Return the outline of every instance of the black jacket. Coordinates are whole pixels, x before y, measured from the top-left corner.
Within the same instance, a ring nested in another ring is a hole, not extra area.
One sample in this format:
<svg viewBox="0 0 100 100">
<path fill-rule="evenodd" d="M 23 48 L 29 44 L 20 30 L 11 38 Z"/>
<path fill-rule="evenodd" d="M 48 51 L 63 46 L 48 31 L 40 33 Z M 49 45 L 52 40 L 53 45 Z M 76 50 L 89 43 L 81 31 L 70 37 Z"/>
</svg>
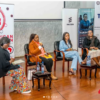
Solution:
<svg viewBox="0 0 100 100">
<path fill-rule="evenodd" d="M 91 40 L 90 40 L 86 37 L 83 42 L 83 48 L 87 48 L 90 49 Z M 100 50 L 100 43 L 98 39 L 97 40 L 97 36 L 94 41 L 94 46 L 99 48 Z M 84 49 L 82 57 L 83 61 L 84 60 L 86 56 L 86 50 Z"/>
<path fill-rule="evenodd" d="M 19 66 L 11 64 L 10 65 L 9 59 L 10 61 L 10 55 L 8 51 L 4 49 L 3 50 L 0 46 L 0 77 L 1 77 L 5 76 L 8 71 L 10 70 L 19 68 Z"/>
</svg>

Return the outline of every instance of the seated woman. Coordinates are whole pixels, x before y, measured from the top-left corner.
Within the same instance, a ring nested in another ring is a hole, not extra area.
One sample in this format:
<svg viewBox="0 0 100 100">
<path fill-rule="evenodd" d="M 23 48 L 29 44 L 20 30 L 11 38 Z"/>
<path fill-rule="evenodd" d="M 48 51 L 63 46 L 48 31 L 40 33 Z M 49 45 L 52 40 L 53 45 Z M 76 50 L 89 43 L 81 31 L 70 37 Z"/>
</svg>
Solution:
<svg viewBox="0 0 100 100">
<path fill-rule="evenodd" d="M 48 58 L 48 59 L 44 57 L 47 53 L 45 51 L 42 43 L 39 42 L 39 36 L 36 34 L 31 34 L 29 44 L 29 54 L 32 55 L 36 55 L 38 57 L 38 61 L 41 63 L 43 61 L 45 66 L 46 66 L 47 71 L 50 72 L 51 72 L 51 77 L 53 79 L 57 79 L 57 77 L 53 76 L 52 72 L 50 71 L 52 70 L 53 62 L 52 58 Z M 30 61 L 32 62 L 36 62 L 36 58 L 34 57 L 30 57 Z"/>
<path fill-rule="evenodd" d="M 74 71 L 72 71 L 77 69 L 77 62 L 79 61 L 80 64 L 84 64 L 87 62 L 83 61 L 82 60 L 79 55 L 77 51 L 72 50 L 72 45 L 69 35 L 68 31 L 67 33 L 66 31 L 63 35 L 63 40 L 60 41 L 59 50 L 64 52 L 66 58 L 67 57 L 73 58 L 73 59 L 70 71 L 68 71 L 72 74 L 74 74 Z M 63 56 L 62 52 L 61 55 L 62 56 Z"/>
<path fill-rule="evenodd" d="M 87 48 L 89 50 L 98 50 L 100 47 L 99 41 L 96 36 L 93 36 L 93 34 L 92 30 L 89 30 L 88 33 L 87 37 L 84 39 L 83 44 L 83 48 Z M 98 64 L 96 65 L 100 66 L 99 61 L 100 57 L 99 56 L 92 59 Z M 86 49 L 84 49 L 82 57 L 83 61 L 85 59 L 86 55 L 87 54 Z"/>
<path fill-rule="evenodd" d="M 23 68 L 19 65 L 13 65 L 12 63 L 14 60 L 14 58 L 10 58 L 10 55 L 8 51 L 7 50 L 8 46 L 9 48 L 10 43 L 10 39 L 6 37 L 4 37 L 0 39 L 0 77 L 7 76 L 5 75 L 13 77 L 12 78 L 11 83 L 9 87 L 10 90 L 17 90 L 18 93 L 30 93 L 31 91 L 27 80 L 25 76 L 25 74 Z"/>
</svg>

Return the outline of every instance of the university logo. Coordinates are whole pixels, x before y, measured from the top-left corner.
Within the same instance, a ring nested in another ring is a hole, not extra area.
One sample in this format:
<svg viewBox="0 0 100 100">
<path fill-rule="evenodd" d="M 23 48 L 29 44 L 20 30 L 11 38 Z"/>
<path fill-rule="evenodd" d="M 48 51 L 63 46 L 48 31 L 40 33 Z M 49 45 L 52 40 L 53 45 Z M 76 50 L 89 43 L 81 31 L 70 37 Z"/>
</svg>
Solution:
<svg viewBox="0 0 100 100">
<path fill-rule="evenodd" d="M 8 49 L 9 53 L 12 54 L 14 50 L 15 49 L 11 46 L 9 46 Z"/>
<path fill-rule="evenodd" d="M 4 14 L 2 10 L 1 11 L 1 6 L 0 8 L 0 31 L 3 30 L 3 29 L 5 26 L 6 19 Z"/>
<path fill-rule="evenodd" d="M 68 20 L 68 24 L 66 25 L 74 25 L 72 22 L 72 17 L 69 17 Z"/>
<path fill-rule="evenodd" d="M 100 14 L 96 14 L 98 15 L 98 18 L 100 18 Z"/>
<path fill-rule="evenodd" d="M 72 22 L 72 17 L 69 18 L 69 23 Z"/>
</svg>

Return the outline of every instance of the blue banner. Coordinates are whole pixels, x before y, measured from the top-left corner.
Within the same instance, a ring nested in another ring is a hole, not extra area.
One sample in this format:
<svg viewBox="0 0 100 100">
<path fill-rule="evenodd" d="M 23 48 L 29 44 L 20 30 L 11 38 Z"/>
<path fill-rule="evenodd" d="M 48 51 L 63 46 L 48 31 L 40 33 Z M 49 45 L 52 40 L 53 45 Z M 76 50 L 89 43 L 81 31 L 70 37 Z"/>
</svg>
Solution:
<svg viewBox="0 0 100 100">
<path fill-rule="evenodd" d="M 87 36 L 88 30 L 90 30 L 94 31 L 94 9 L 79 9 L 78 18 L 79 22 L 78 20 L 78 47 L 81 48 L 82 48 L 82 45 L 85 37 Z"/>
</svg>

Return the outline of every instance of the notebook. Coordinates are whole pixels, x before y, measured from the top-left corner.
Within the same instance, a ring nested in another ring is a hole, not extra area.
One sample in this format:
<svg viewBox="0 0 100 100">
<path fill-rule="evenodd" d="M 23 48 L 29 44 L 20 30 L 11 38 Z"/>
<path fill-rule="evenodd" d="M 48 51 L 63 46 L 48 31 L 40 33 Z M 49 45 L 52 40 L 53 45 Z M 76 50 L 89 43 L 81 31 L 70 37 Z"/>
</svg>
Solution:
<svg viewBox="0 0 100 100">
<path fill-rule="evenodd" d="M 14 65 L 21 64 L 19 63 L 23 63 L 26 62 L 20 59 L 18 60 L 17 60 L 11 63 Z"/>
</svg>

